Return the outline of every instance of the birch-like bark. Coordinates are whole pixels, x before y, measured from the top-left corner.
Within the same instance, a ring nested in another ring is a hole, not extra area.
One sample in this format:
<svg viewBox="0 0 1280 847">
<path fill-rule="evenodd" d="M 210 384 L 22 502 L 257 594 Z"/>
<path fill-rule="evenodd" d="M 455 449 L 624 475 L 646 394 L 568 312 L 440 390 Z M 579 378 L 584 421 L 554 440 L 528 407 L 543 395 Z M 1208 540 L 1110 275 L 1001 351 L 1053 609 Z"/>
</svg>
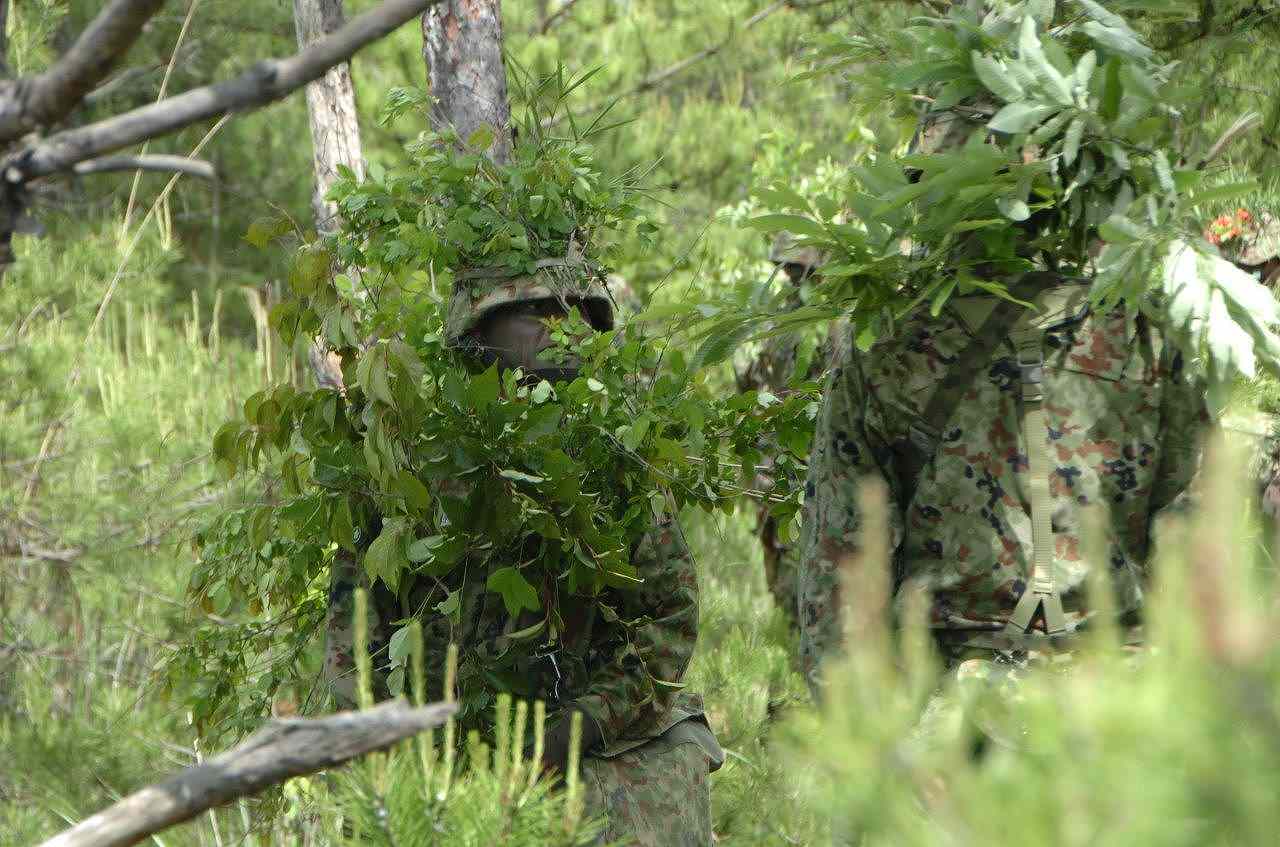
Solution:
<svg viewBox="0 0 1280 847">
<path fill-rule="evenodd" d="M 331 68 L 319 79 L 307 85 L 306 91 L 312 138 L 315 187 L 312 202 L 317 231 L 331 233 L 337 226 L 337 206 L 323 199 L 337 177 L 339 164 L 348 167 L 359 177 L 364 176 L 364 162 L 354 92 L 349 63 L 342 63 Z M 294 0 L 294 15 L 299 47 L 305 48 L 320 38 L 339 29 L 344 21 L 342 0 Z"/>
<path fill-rule="evenodd" d="M 464 141 L 479 127 L 487 124 L 496 131 L 488 154 L 497 163 L 508 161 L 511 147 L 511 116 L 502 46 L 502 26 L 500 0 L 444 0 L 423 14 L 424 59 L 428 70 L 431 92 L 436 101 L 431 113 L 434 128 L 454 127 Z"/>
</svg>

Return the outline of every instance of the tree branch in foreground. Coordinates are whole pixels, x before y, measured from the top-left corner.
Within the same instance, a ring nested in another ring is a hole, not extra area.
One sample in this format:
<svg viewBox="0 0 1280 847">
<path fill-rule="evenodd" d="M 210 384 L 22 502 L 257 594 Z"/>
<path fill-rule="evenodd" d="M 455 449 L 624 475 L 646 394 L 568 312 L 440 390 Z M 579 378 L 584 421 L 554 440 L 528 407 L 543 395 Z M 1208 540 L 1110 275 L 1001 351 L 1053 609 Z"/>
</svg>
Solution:
<svg viewBox="0 0 1280 847">
<path fill-rule="evenodd" d="M 147 171 L 179 173 L 212 181 L 217 179 L 216 169 L 209 161 L 175 155 L 148 154 L 150 155 L 127 155 L 102 157 L 77 163 L 73 168 L 75 175 L 83 175 L 124 171 Z"/>
<path fill-rule="evenodd" d="M 130 48 L 140 35 L 146 22 L 159 10 L 165 0 L 113 0 L 86 28 L 63 56 L 48 70 L 32 78 L 13 81 L 0 90 L 0 142 L 11 141 L 39 127 L 57 122 L 77 107 L 89 91 L 105 78 L 116 61 Z"/>
<path fill-rule="evenodd" d="M 43 843 L 40 847 L 126 847 L 212 808 L 290 778 L 323 770 L 370 752 L 385 749 L 417 733 L 443 723 L 456 709 L 456 703 L 439 703 L 415 709 L 399 699 L 359 712 L 346 712 L 315 719 L 276 720 L 237 747 L 154 786 L 146 787 Z"/>
<path fill-rule="evenodd" d="M 190 91 L 93 124 L 52 135 L 9 157 L 3 169 L 5 180 L 15 184 L 71 168 L 75 163 L 178 130 L 191 124 L 227 113 L 252 109 L 281 98 L 323 75 L 330 67 L 344 62 L 361 48 L 382 37 L 441 0 L 385 0 L 378 7 L 350 21 L 347 25 L 289 58 L 259 62 L 237 78 Z"/>
</svg>

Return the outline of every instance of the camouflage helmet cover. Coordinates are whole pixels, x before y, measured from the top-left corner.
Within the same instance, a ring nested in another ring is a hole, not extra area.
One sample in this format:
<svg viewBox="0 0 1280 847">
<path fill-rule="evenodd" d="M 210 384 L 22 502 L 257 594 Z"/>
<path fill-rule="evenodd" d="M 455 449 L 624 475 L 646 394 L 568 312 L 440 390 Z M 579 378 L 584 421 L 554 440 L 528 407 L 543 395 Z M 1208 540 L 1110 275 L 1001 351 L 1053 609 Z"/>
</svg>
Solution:
<svg viewBox="0 0 1280 847">
<path fill-rule="evenodd" d="M 540 267 L 532 274 L 513 276 L 490 275 L 482 272 L 463 272 L 458 275 L 445 326 L 446 343 L 455 347 L 465 334 L 476 328 L 488 315 L 514 304 L 555 301 L 565 306 L 579 305 L 586 321 L 600 331 L 612 329 L 614 320 L 612 300 L 602 281 L 583 266 L 552 265 L 540 263 Z"/>
<path fill-rule="evenodd" d="M 954 106 L 929 111 L 920 116 L 910 147 L 911 154 L 931 154 L 947 152 L 962 147 L 977 130 L 984 129 L 988 120 L 998 110 L 990 103 L 973 97 Z"/>
<path fill-rule="evenodd" d="M 772 242 L 769 254 L 769 261 L 776 265 L 782 265 L 795 264 L 811 270 L 822 264 L 822 256 L 818 248 L 811 246 L 799 246 L 797 237 L 791 233 L 783 231 L 777 234 Z"/>
<path fill-rule="evenodd" d="M 1248 267 L 1258 267 L 1280 256 L 1280 220 L 1268 211 L 1256 215 L 1245 209 L 1239 209 L 1234 213 L 1224 214 L 1213 220 L 1206 229 L 1205 236 L 1210 242 L 1218 246 L 1223 256 L 1239 266 Z"/>
</svg>

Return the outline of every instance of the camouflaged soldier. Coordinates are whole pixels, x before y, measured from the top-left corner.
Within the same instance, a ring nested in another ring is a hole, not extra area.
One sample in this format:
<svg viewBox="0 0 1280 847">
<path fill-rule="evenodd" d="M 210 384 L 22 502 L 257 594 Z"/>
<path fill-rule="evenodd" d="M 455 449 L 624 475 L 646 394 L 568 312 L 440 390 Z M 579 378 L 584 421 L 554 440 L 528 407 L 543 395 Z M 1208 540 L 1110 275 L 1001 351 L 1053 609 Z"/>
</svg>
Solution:
<svg viewBox="0 0 1280 847">
<path fill-rule="evenodd" d="M 895 333 L 863 353 L 850 344 L 828 382 L 815 437 L 806 492 L 800 585 L 802 665 L 816 694 L 821 692 L 820 663 L 841 645 L 840 567 L 864 549 L 857 491 L 866 477 L 881 479 L 889 490 L 895 605 L 900 605 L 906 583 L 922 584 L 932 595 L 929 626 L 952 667 L 972 658 L 1017 660 L 1029 652 L 1050 653 L 1070 643 L 1069 636 L 1089 618 L 1083 588 L 1089 564 L 1083 557 L 1080 526 L 1082 506 L 1104 503 L 1110 516 L 1106 563 L 1114 580 L 1122 623 L 1138 625 L 1148 575 L 1145 568 L 1155 516 L 1179 500 L 1197 469 L 1200 441 L 1208 421 L 1203 394 L 1184 369 L 1182 357 L 1145 318 L 1120 311 L 1095 314 L 1087 307 L 1087 286 L 1044 273 L 1027 275 L 1012 288 L 1016 295 L 1035 300 L 1038 312 L 988 297 L 957 297 L 935 318 L 926 307 L 902 320 Z M 966 139 L 977 127 L 953 111 L 935 116 L 918 136 L 916 149 L 936 150 Z"/>
<path fill-rule="evenodd" d="M 802 336 L 795 332 L 768 338 L 758 353 L 736 376 L 738 392 L 757 391 L 783 396 L 795 377 L 810 381 L 819 381 L 832 358 L 830 336 L 820 345 L 801 374 L 796 372 L 800 363 Z M 769 501 L 762 499 L 757 501 L 757 520 L 756 531 L 761 543 L 766 585 L 773 596 L 777 606 L 794 622 L 797 609 L 796 581 L 799 553 L 795 544 L 782 542 L 778 520 L 772 515 Z M 784 232 L 775 237 L 770 249 L 769 260 L 788 280 L 784 307 L 788 312 L 803 305 L 802 287 L 819 282 L 817 271 L 823 260 L 817 248 L 798 245 L 795 236 Z M 767 493 L 773 486 L 771 448 L 766 446 L 756 481 L 756 488 Z"/>
<path fill-rule="evenodd" d="M 632 551 L 632 562 L 643 584 L 634 590 L 610 591 L 609 603 L 623 620 L 647 620 L 628 643 L 617 626 L 601 616 L 599 603 L 571 596 L 560 597 L 564 628 L 558 643 L 528 650 L 520 659 L 518 695 L 547 702 L 549 727 L 543 764 L 562 769 L 568 755 L 570 714 L 576 710 L 584 715 L 581 772 L 588 814 L 604 814 L 609 820 L 600 842 L 652 845 L 711 845 L 709 775 L 723 763 L 723 755 L 706 721 L 699 697 L 651 683 L 654 678 L 678 685 L 692 656 L 697 639 L 698 597 L 695 567 L 677 525 L 668 519 L 655 526 Z M 611 299 L 601 282 L 580 280 L 581 271 L 575 268 L 567 281 L 553 269 L 534 277 L 489 281 L 478 290 L 460 284 L 451 307 L 446 332 L 449 342 L 475 364 L 523 368 L 533 379 L 564 380 L 575 376 L 575 363 L 545 361 L 541 355 L 551 345 L 547 323 L 576 305 L 593 328 L 605 331 L 613 326 Z M 460 663 L 520 647 L 509 636 L 536 624 L 541 616 L 526 612 L 513 619 L 499 596 L 486 590 L 488 571 L 504 564 L 488 557 L 454 569 L 444 580 L 409 579 L 395 595 L 379 582 L 372 590 L 371 654 L 385 659 L 392 622 L 416 616 L 423 624 L 429 667 L 442 667 L 448 644 L 458 643 Z M 452 589 L 458 592 L 460 627 L 434 609 Z"/>
</svg>

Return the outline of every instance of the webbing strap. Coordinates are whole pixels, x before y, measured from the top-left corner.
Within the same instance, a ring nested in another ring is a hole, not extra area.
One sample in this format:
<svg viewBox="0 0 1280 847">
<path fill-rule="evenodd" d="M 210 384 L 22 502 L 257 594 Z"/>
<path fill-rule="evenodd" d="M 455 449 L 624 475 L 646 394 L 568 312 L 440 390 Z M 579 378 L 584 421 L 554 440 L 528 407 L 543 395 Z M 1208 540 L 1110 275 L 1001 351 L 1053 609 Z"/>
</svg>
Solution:
<svg viewBox="0 0 1280 847">
<path fill-rule="evenodd" d="M 1038 327 L 1017 332 L 1013 337 L 1021 376 L 1022 396 L 1021 413 L 1023 434 L 1028 456 L 1030 508 L 1032 525 L 1033 561 L 1028 583 L 1007 625 L 1008 631 L 1025 633 L 1030 629 L 1037 612 L 1042 609 L 1046 634 L 1054 635 L 1066 630 L 1065 614 L 1052 572 L 1055 544 L 1051 520 L 1052 505 L 1049 484 L 1049 463 L 1046 422 L 1043 407 L 1043 333 Z"/>
</svg>

